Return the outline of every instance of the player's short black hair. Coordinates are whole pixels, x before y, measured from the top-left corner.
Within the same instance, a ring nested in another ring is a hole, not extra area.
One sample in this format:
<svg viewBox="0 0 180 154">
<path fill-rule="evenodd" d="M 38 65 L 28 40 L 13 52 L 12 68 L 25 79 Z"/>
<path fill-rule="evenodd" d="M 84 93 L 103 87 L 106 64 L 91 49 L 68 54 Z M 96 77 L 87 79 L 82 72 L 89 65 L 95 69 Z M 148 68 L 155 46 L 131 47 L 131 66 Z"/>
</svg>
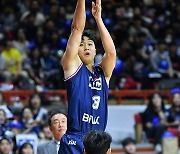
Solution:
<svg viewBox="0 0 180 154">
<path fill-rule="evenodd" d="M 48 117 L 48 125 L 51 126 L 51 120 L 54 115 L 58 114 L 62 114 L 66 116 L 67 118 L 67 114 L 64 112 L 58 109 L 53 109 L 55 110 L 50 111 Z"/>
<path fill-rule="evenodd" d="M 129 144 L 136 144 L 134 139 L 130 137 L 125 138 L 122 142 L 122 146 L 124 147 Z"/>
<path fill-rule="evenodd" d="M 91 41 L 92 39 L 95 45 L 96 42 L 96 37 L 94 33 L 90 30 L 85 30 L 82 35 L 82 41 L 84 36 L 85 36 L 89 38 Z"/>
<path fill-rule="evenodd" d="M 91 131 L 87 133 L 86 133 L 83 139 L 83 143 L 85 148 L 86 153 L 89 154 L 106 154 L 107 152 L 110 147 L 111 141 L 112 143 L 112 139 L 111 135 L 106 132 L 94 130 L 95 131 Z"/>
</svg>

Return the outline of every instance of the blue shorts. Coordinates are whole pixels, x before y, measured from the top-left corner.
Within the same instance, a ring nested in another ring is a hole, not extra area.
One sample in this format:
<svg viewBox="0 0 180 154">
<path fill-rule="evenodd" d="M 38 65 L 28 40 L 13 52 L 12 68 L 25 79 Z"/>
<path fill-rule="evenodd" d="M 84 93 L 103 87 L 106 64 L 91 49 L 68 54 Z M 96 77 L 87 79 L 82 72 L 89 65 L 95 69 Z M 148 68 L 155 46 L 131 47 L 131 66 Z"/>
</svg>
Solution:
<svg viewBox="0 0 180 154">
<path fill-rule="evenodd" d="M 81 133 L 67 132 L 66 132 L 61 139 L 59 153 L 57 154 L 84 154 L 83 136 Z"/>
</svg>

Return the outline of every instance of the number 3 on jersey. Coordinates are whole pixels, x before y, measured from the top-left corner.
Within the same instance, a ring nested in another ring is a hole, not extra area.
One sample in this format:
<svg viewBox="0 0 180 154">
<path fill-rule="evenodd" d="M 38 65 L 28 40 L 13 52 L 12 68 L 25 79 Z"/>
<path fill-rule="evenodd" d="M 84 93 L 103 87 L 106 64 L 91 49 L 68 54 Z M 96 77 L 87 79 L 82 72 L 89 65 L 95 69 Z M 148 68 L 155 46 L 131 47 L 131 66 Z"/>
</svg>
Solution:
<svg viewBox="0 0 180 154">
<path fill-rule="evenodd" d="M 93 102 L 92 107 L 92 108 L 96 110 L 99 108 L 100 100 L 100 96 L 96 96 L 98 95 L 92 97 Z"/>
</svg>

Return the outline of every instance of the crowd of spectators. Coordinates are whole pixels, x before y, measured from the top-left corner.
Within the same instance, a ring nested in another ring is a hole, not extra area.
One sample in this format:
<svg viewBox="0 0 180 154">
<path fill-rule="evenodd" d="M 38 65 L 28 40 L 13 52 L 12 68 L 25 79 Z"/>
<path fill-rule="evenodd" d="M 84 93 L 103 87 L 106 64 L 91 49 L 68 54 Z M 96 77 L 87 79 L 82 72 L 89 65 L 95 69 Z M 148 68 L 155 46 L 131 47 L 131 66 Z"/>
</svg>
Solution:
<svg viewBox="0 0 180 154">
<path fill-rule="evenodd" d="M 8 149 L 6 148 L 8 150 L 14 152 L 11 154 L 18 152 L 22 154 L 23 154 L 22 150 L 23 146 L 24 148 L 28 147 L 32 151 L 31 145 L 26 145 L 31 143 L 34 148 L 33 152 L 37 147 L 36 146 L 47 142 L 53 140 L 53 135 L 51 131 L 50 130 L 48 122 L 48 114 L 54 109 L 50 109 L 43 107 L 42 106 L 42 96 L 37 93 L 33 93 L 29 98 L 29 102 L 25 103 L 24 102 L 20 109 L 20 107 L 17 108 L 13 106 L 8 104 L 4 98 L 2 92 L 0 92 L 0 152 L 1 154 L 4 148 L 5 148 L 3 142 L 7 142 L 5 146 L 10 145 Z M 20 138 L 16 135 L 29 135 L 33 137 L 28 137 L 24 136 L 23 139 L 17 139 Z M 23 143 L 27 143 L 24 145 L 23 144 Z"/>
<path fill-rule="evenodd" d="M 114 40 L 117 51 L 117 59 L 116 72 L 113 73 L 113 77 L 110 83 L 110 89 L 119 89 L 154 88 L 153 81 L 157 79 L 176 79 L 180 77 L 180 28 L 180 3 L 175 0 L 105 0 L 103 3 L 103 11 L 102 13 L 103 19 Z M 68 36 L 70 35 L 71 22 L 75 5 L 75 0 L 2 0 L 0 4 L 0 82 L 13 83 L 16 89 L 39 89 L 43 90 L 50 89 L 64 89 L 63 78 L 63 73 L 61 65 L 61 58 L 66 46 Z M 86 29 L 93 29 L 96 35 L 96 25 L 91 14 L 91 0 L 86 0 L 87 10 L 87 18 Z M 97 51 L 96 64 L 101 58 L 103 53 L 98 34 L 97 36 Z"/>
</svg>

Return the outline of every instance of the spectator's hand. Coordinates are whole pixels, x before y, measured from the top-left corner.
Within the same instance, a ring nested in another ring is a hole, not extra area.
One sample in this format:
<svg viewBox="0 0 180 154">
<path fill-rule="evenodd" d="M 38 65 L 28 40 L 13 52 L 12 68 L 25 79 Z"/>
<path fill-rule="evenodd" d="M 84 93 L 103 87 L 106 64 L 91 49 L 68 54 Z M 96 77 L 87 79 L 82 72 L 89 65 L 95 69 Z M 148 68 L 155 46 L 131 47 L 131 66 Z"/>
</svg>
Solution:
<svg viewBox="0 0 180 154">
<path fill-rule="evenodd" d="M 100 19 L 101 19 L 101 9 L 102 11 L 101 4 L 101 0 L 96 0 L 96 2 L 92 1 L 92 15 L 94 16 L 95 20 Z"/>
</svg>

